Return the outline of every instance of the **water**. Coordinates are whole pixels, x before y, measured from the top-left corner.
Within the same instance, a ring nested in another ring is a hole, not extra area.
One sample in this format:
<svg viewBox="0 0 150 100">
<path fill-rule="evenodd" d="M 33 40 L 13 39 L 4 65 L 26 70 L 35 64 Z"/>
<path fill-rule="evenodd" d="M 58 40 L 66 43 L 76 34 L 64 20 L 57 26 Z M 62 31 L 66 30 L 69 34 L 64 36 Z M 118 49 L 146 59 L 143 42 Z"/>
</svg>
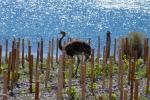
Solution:
<svg viewBox="0 0 150 100">
<path fill-rule="evenodd" d="M 42 37 L 45 41 L 44 45 L 47 46 L 48 41 L 53 37 L 57 37 L 59 32 L 62 30 L 68 33 L 67 37 L 79 38 L 85 40 L 90 37 L 92 40 L 93 47 L 97 47 L 97 36 L 100 35 L 101 37 L 101 44 L 104 44 L 105 38 L 105 34 L 107 30 L 111 31 L 112 41 L 114 37 L 119 38 L 121 36 L 125 36 L 129 32 L 136 31 L 144 33 L 150 37 L 150 0 L 0 0 L 0 39 L 3 44 L 5 38 L 12 39 L 13 37 L 17 37 L 28 39 L 32 39 L 34 47 L 37 40 L 38 40 Z"/>
</svg>

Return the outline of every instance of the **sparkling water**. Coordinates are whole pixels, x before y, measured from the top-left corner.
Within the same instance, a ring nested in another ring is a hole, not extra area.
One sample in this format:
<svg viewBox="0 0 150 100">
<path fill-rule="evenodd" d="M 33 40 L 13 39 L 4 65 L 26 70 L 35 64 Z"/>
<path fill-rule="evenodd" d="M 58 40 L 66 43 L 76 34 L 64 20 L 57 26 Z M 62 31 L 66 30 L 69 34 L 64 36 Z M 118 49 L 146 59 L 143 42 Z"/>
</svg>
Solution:
<svg viewBox="0 0 150 100">
<path fill-rule="evenodd" d="M 44 45 L 47 46 L 49 40 L 54 37 L 61 37 L 57 34 L 62 30 L 68 33 L 67 37 L 79 38 L 85 40 L 89 38 L 93 39 L 92 40 L 92 45 L 94 49 L 97 45 L 97 36 L 100 35 L 102 48 L 105 41 L 106 37 L 105 33 L 109 30 L 111 33 L 112 41 L 114 37 L 120 38 L 120 36 L 124 36 L 128 33 L 134 31 L 142 32 L 149 36 L 150 36 L 150 0 L 0 0 L 0 41 L 4 44 L 4 39 L 11 39 L 14 37 L 19 38 L 31 39 L 33 47 L 37 46 L 36 42 L 42 38 L 44 39 Z"/>
</svg>

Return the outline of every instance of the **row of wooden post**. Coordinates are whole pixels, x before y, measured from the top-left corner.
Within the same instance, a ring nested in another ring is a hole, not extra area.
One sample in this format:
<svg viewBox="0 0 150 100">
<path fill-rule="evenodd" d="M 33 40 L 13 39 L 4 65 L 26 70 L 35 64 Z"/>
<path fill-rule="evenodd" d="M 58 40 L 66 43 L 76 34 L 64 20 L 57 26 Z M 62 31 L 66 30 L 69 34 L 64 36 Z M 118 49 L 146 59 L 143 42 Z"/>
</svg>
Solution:
<svg viewBox="0 0 150 100">
<path fill-rule="evenodd" d="M 6 56 L 5 60 L 7 64 L 8 62 L 8 70 L 7 74 L 5 73 L 7 76 L 7 77 L 4 82 L 6 81 L 8 84 L 9 86 L 10 78 L 10 72 L 12 72 L 12 78 L 10 87 L 11 91 L 13 91 L 13 87 L 16 82 L 17 82 L 18 78 L 16 80 L 15 76 L 16 78 L 15 70 L 19 71 L 18 64 L 19 64 L 20 50 L 20 39 L 16 44 L 15 38 L 12 42 L 12 50 L 13 51 L 9 52 L 9 60 L 8 57 L 8 40 L 6 40 Z M 131 59 L 128 61 L 130 62 L 129 67 L 129 71 L 128 80 L 131 86 L 130 91 L 130 99 L 132 100 L 132 98 L 137 99 L 138 97 L 138 89 L 139 81 L 134 78 L 135 68 L 135 61 L 131 61 L 133 60 Z M 127 90 L 125 89 L 123 89 L 123 67 L 122 56 L 120 57 L 119 55 L 119 75 L 118 73 L 119 79 L 118 84 L 120 91 L 120 99 L 123 99 L 123 94 L 126 99 L 128 97 L 125 97 L 127 94 Z M 49 72 L 50 74 L 50 63 L 48 62 L 51 62 L 51 68 L 53 65 L 53 53 L 54 45 L 54 41 L 52 38 L 51 51 L 51 59 L 50 56 L 50 42 L 49 45 L 47 60 L 47 67 L 48 71 L 46 76 L 45 87 L 47 87 L 48 77 Z M 30 85 L 30 92 L 32 92 L 32 77 L 33 59 L 33 55 L 31 55 L 31 49 L 30 40 L 28 43 L 28 59 L 26 60 L 29 60 L 29 69 L 30 79 L 29 77 Z M 40 47 L 38 42 L 37 55 L 37 68 L 39 65 L 39 55 L 40 53 L 40 57 L 41 69 L 43 69 L 43 48 L 43 40 L 41 40 L 41 49 Z M 104 51 L 102 71 L 103 71 L 102 79 L 103 85 L 102 83 L 102 88 L 106 87 L 105 86 L 105 67 L 107 63 L 106 57 L 107 53 L 106 55 L 107 48 L 105 48 Z M 85 64 L 83 61 L 81 69 L 83 75 L 81 75 L 82 77 L 82 97 L 84 100 L 85 96 L 85 74 L 83 74 L 85 70 Z M 93 90 L 93 84 L 94 78 L 93 74 L 94 64 L 94 49 L 92 50 L 91 69 L 91 92 L 94 93 Z M 59 83 L 60 87 L 58 91 L 61 90 L 62 90 L 63 86 L 61 83 L 65 84 L 64 83 L 60 81 L 63 79 L 63 75 L 64 71 L 62 66 L 62 69 L 60 69 L 60 74 Z M 36 85 L 37 89 L 36 90 L 38 91 L 36 94 L 35 98 L 39 98 L 39 82 L 39 78 L 38 80 L 39 75 L 37 75 Z M 147 68 L 147 93 L 148 95 L 149 83 L 150 76 L 149 72 L 150 68 L 148 66 Z M 111 100 L 112 90 L 111 91 L 112 84 L 112 73 L 110 70 L 110 89 L 109 96 Z M 24 65 L 24 38 L 22 41 L 22 65 Z M 98 42 L 98 45 L 97 54 L 98 60 L 100 57 L 100 42 Z M 145 55 L 147 54 L 148 56 L 148 51 L 146 51 L 148 48 L 147 49 L 148 42 L 145 40 Z M 2 51 L 2 47 L 0 44 L 0 67 L 1 65 Z M 112 57 L 110 57 L 110 67 L 112 70 Z M 116 41 L 114 47 L 114 55 L 116 55 Z M 60 59 L 63 59 L 64 56 L 60 56 Z M 60 61 L 62 65 L 63 66 L 63 61 Z M 136 90 L 133 90 L 135 86 L 138 87 L 134 89 Z M 58 57 L 58 52 L 56 54 Z M 100 38 L 98 38 L 98 41 L 99 41 Z M 121 52 L 118 54 L 121 55 Z M 61 94 L 61 92 L 60 93 L 58 92 L 58 94 Z M 39 74 L 38 70 L 37 73 L 38 74 Z M 120 48 L 119 51 L 121 51 Z M 58 59 L 56 56 L 57 59 L 56 62 Z M 17 49 L 16 47 L 17 44 Z M 0 69 L 1 71 L 1 66 Z M 57 48 L 56 50 L 58 50 Z M 146 57 L 145 59 L 147 59 Z M 150 64 L 149 62 L 148 64 Z M 101 96 L 100 98 L 102 98 Z M 58 46 L 57 47 L 58 49 Z M 134 84 L 135 82 L 135 85 Z M 136 92 L 133 92 L 134 91 Z"/>
</svg>

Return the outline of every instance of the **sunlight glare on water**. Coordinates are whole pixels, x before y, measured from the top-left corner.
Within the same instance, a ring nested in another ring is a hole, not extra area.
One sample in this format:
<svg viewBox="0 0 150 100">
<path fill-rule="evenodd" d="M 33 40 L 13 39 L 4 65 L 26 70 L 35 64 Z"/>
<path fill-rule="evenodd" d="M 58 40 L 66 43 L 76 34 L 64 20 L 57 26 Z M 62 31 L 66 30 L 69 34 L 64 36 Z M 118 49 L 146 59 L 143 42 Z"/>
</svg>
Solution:
<svg viewBox="0 0 150 100">
<path fill-rule="evenodd" d="M 79 38 L 83 39 L 92 38 L 93 43 L 95 46 L 97 36 L 100 34 L 102 43 L 105 39 L 105 33 L 109 30 L 112 34 L 112 39 L 115 36 L 119 37 L 123 35 L 123 36 L 127 33 L 133 31 L 137 31 L 145 33 L 149 36 L 150 28 L 150 0 L 0 0 L 0 37 L 2 41 L 6 38 L 12 38 L 15 34 L 15 37 L 19 37 L 32 40 L 36 43 L 35 39 L 40 39 L 41 37 L 48 41 L 50 39 L 53 37 L 57 37 L 58 33 L 62 30 L 67 32 L 69 37 Z"/>
</svg>

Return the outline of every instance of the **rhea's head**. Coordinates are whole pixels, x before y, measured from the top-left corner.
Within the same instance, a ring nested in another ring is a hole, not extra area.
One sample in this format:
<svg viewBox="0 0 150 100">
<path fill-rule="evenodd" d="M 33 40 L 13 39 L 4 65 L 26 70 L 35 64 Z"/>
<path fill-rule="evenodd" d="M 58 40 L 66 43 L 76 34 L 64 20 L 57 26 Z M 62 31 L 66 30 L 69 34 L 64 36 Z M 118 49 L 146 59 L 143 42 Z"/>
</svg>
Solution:
<svg viewBox="0 0 150 100">
<path fill-rule="evenodd" d="M 60 34 L 62 34 L 64 36 L 67 34 L 63 31 L 61 31 Z"/>
</svg>

